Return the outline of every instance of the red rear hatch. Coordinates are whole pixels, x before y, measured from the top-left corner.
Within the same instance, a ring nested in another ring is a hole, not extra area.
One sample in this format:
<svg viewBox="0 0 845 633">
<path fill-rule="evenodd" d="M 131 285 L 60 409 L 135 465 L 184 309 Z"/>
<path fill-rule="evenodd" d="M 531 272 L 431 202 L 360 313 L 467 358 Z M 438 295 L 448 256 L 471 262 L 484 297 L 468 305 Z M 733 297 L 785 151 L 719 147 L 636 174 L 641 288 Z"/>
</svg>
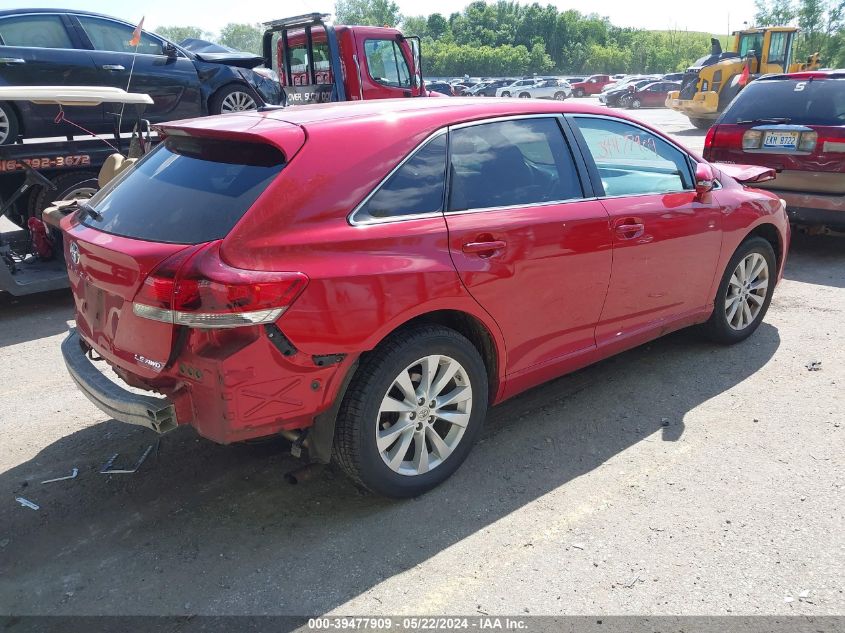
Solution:
<svg viewBox="0 0 845 633">
<path fill-rule="evenodd" d="M 168 137 L 163 143 L 98 193 L 83 210 L 63 221 L 66 259 L 76 306 L 77 330 L 107 360 L 145 378 L 154 378 L 169 364 L 181 325 L 194 324 L 181 310 L 196 310 L 204 320 L 198 327 L 233 327 L 231 317 L 224 325 L 213 312 L 232 312 L 266 306 L 270 288 L 278 294 L 271 298 L 283 299 L 278 288 L 252 283 L 247 287 L 244 272 L 224 265 L 215 246 L 252 207 L 261 205 L 269 186 L 304 141 L 304 132 L 296 125 L 249 116 L 228 115 L 191 122 L 167 129 Z M 191 297 L 184 297 L 188 284 L 178 287 L 175 281 L 182 270 L 191 275 Z M 270 128 L 269 133 L 260 135 L 245 133 L 238 128 Z M 188 269 L 201 259 L 201 269 Z M 209 270 L 210 278 L 197 280 Z M 143 311 L 132 302 L 146 304 Z"/>
</svg>

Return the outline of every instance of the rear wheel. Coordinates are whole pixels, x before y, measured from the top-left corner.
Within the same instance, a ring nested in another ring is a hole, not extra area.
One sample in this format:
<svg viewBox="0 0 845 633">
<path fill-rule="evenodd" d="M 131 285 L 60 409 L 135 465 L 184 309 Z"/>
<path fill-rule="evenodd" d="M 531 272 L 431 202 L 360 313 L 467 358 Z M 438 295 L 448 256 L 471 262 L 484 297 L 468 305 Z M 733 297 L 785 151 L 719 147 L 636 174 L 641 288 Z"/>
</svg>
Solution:
<svg viewBox="0 0 845 633">
<path fill-rule="evenodd" d="M 706 333 L 713 340 L 720 343 L 729 344 L 740 342 L 749 336 L 758 328 L 766 313 L 772 298 L 777 271 L 775 254 L 770 243 L 761 237 L 752 237 L 741 244 L 727 266 L 716 294 L 713 313 L 705 326 Z"/>
<path fill-rule="evenodd" d="M 531 97 L 530 93 L 527 92 L 523 92 L 519 94 L 519 98 L 529 98 Z"/>
<path fill-rule="evenodd" d="M 437 326 L 426 326 L 394 335 L 368 354 L 357 370 L 342 403 L 337 419 L 333 452 L 335 460 L 354 481 L 376 493 L 392 497 L 412 497 L 431 489 L 447 479 L 464 461 L 481 429 L 488 405 L 488 382 L 485 366 L 476 348 L 465 337 L 450 329 Z"/>
<path fill-rule="evenodd" d="M 223 88 L 213 97 L 210 103 L 210 110 L 212 114 L 223 114 L 242 111 L 253 110 L 257 108 L 257 104 L 253 96 L 246 87 L 238 84 L 234 84 Z"/>
<path fill-rule="evenodd" d="M 566 93 L 561 91 L 562 92 L 556 92 L 554 95 L 554 99 L 559 101 L 563 101 L 567 98 Z"/>
<path fill-rule="evenodd" d="M 11 105 L 5 102 L 0 102 L 0 145 L 13 143 L 16 139 L 19 133 L 19 125 L 17 116 Z"/>
<path fill-rule="evenodd" d="M 91 198 L 99 189 L 97 174 L 89 171 L 79 171 L 58 175 L 50 180 L 56 187 L 55 191 L 42 187 L 31 196 L 29 212 L 31 217 L 40 218 L 42 211 L 56 201 Z"/>
<path fill-rule="evenodd" d="M 711 125 L 711 121 L 707 119 L 703 119 L 690 117 L 690 121 L 695 128 L 705 130 L 709 129 Z"/>
</svg>

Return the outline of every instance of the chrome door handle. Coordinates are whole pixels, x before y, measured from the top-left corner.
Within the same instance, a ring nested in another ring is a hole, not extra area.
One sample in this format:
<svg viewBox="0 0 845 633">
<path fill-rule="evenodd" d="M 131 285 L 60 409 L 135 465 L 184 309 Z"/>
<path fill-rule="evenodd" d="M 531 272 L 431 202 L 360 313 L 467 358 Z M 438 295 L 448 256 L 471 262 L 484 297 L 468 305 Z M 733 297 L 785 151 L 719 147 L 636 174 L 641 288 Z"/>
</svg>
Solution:
<svg viewBox="0 0 845 633">
<path fill-rule="evenodd" d="M 615 228 L 621 239 L 634 239 L 643 235 L 645 227 L 642 223 L 619 224 Z"/>
<path fill-rule="evenodd" d="M 123 65 L 115 64 L 107 64 L 102 66 L 102 69 L 110 71 L 122 71 L 126 69 Z"/>
<path fill-rule="evenodd" d="M 0 57 L 0 64 L 25 64 L 26 60 L 22 58 L 4 57 Z"/>
<path fill-rule="evenodd" d="M 506 241 L 498 240 L 489 241 L 469 242 L 462 245 L 462 251 L 467 254 L 476 254 L 482 257 L 490 257 L 497 251 L 505 249 L 507 245 Z"/>
</svg>

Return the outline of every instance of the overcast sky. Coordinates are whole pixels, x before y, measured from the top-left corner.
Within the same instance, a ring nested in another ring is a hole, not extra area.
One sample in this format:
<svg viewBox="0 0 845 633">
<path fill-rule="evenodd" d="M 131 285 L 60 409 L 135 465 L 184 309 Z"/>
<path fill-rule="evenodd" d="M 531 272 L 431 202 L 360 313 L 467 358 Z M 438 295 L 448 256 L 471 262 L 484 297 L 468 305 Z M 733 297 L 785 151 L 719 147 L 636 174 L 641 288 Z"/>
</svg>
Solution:
<svg viewBox="0 0 845 633">
<path fill-rule="evenodd" d="M 139 0 L 131 2 L 124 0 L 25 0 L 23 7 L 60 7 L 94 11 L 133 21 L 146 16 L 145 27 L 152 29 L 165 25 L 193 25 L 215 33 L 228 22 L 258 22 L 314 11 L 333 12 L 334 0 L 283 0 L 277 3 L 270 0 Z M 615 25 L 654 29 L 674 28 L 722 33 L 726 33 L 729 25 L 732 30 L 742 27 L 742 21 L 751 21 L 754 11 L 754 0 L 709 0 L 705 3 L 680 0 L 604 0 L 600 3 L 593 0 L 540 0 L 543 5 L 550 1 L 561 10 L 572 8 L 585 13 L 596 11 L 609 17 Z M 404 14 L 415 15 L 439 12 L 447 15 L 468 3 L 461 0 L 396 0 Z M 11 5 L 12 0 L 0 0 L 0 7 Z"/>
</svg>

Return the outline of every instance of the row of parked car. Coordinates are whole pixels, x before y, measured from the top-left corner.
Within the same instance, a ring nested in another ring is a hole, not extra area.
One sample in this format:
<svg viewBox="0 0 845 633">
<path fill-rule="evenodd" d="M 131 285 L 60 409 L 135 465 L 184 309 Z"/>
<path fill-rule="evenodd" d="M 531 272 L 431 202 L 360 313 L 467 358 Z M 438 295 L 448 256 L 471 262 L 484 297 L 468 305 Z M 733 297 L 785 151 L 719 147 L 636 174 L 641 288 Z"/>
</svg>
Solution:
<svg viewBox="0 0 845 633">
<path fill-rule="evenodd" d="M 681 73 L 663 75 L 613 75 L 599 74 L 586 77 L 535 76 L 519 78 L 487 78 L 474 81 L 467 78 L 448 81 L 429 81 L 426 86 L 431 90 L 449 96 L 483 96 L 533 98 L 564 100 L 571 97 L 582 97 L 598 95 L 600 100 L 607 105 L 628 107 L 636 109 L 642 107 L 663 107 L 668 91 L 679 89 Z"/>
</svg>

